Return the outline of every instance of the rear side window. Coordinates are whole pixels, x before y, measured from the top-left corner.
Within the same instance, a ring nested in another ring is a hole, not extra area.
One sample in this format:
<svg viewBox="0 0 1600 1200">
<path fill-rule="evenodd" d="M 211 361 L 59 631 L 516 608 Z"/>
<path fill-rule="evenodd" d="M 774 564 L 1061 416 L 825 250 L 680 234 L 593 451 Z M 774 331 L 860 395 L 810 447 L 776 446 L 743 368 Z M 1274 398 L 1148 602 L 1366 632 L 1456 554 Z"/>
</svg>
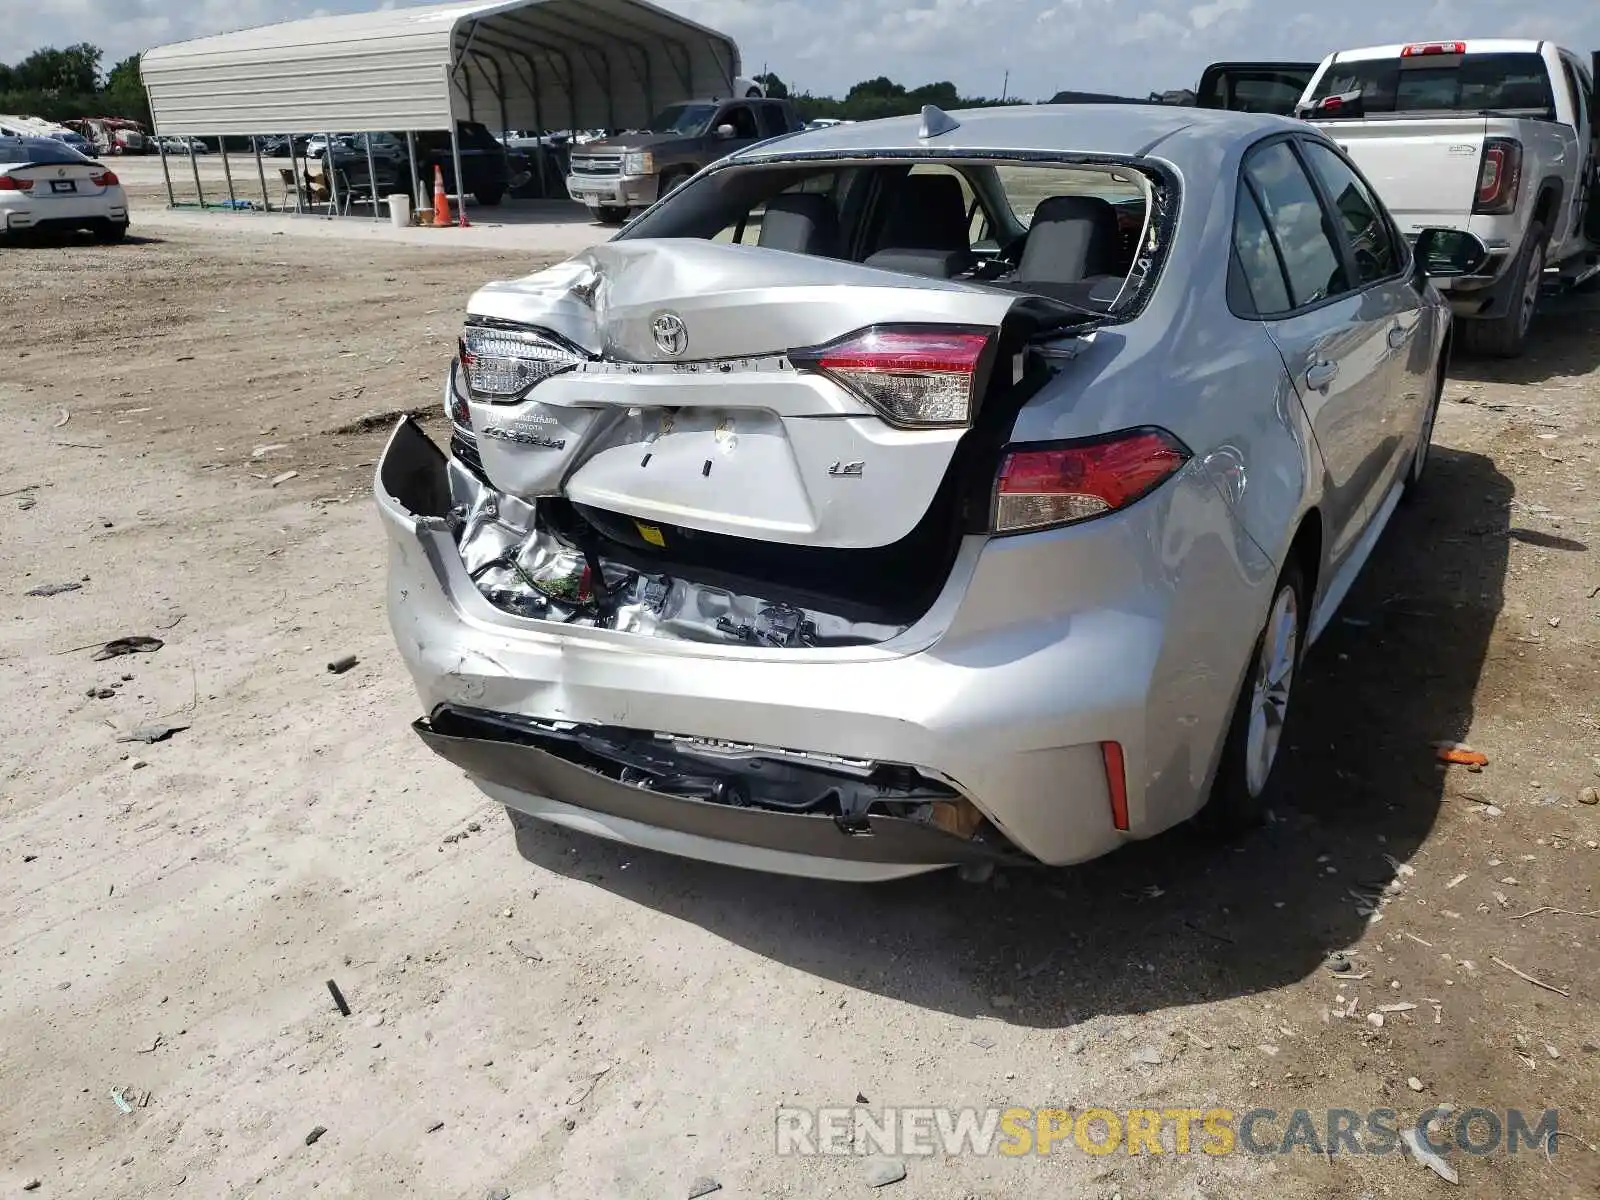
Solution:
<svg viewBox="0 0 1600 1200">
<path fill-rule="evenodd" d="M 1282 255 L 1295 308 L 1305 306 L 1349 290 L 1342 259 L 1313 186 L 1287 142 L 1279 141 L 1253 151 L 1246 161 L 1245 174 L 1258 199 Z"/>
<path fill-rule="evenodd" d="M 1579 74 L 1577 69 L 1570 60 L 1563 58 L 1562 63 L 1573 105 L 1580 124 L 1588 124 L 1590 117 L 1588 110 L 1588 104 L 1590 87 Z"/>
<path fill-rule="evenodd" d="M 1390 227 L 1372 194 L 1344 160 L 1324 145 L 1307 141 L 1302 144 L 1307 159 L 1333 203 L 1353 252 L 1360 283 L 1364 285 L 1398 274 L 1401 263 L 1401 255 Z"/>
<path fill-rule="evenodd" d="M 1311 99 L 1315 102 L 1329 96 L 1360 92 L 1365 112 L 1525 110 L 1553 113 L 1553 100 L 1547 67 L 1538 53 L 1471 53 L 1463 55 L 1421 55 L 1417 57 L 1334 62 L 1318 82 Z"/>
<path fill-rule="evenodd" d="M 757 113 L 763 138 L 780 136 L 789 132 L 787 118 L 781 106 L 773 104 L 757 105 Z"/>
<path fill-rule="evenodd" d="M 1284 313 L 1292 308 L 1282 264 L 1263 215 L 1251 191 L 1241 182 L 1237 192 L 1234 231 L 1234 247 L 1256 314 L 1265 317 Z"/>
</svg>

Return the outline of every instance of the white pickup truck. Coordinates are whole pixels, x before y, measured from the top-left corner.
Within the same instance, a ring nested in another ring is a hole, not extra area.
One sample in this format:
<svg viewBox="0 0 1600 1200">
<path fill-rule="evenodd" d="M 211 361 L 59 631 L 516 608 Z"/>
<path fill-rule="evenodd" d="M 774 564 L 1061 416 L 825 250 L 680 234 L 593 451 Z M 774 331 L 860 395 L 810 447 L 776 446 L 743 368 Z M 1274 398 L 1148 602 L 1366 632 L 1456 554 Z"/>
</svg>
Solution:
<svg viewBox="0 0 1600 1200">
<path fill-rule="evenodd" d="M 1412 236 L 1425 227 L 1452 227 L 1475 233 L 1491 251 L 1482 273 L 1447 282 L 1464 349 L 1510 358 L 1521 354 L 1542 286 L 1575 285 L 1600 272 L 1600 137 L 1596 131 L 1595 75 L 1600 63 L 1542 40 L 1493 39 L 1418 43 L 1340 51 L 1324 58 L 1302 96 L 1296 114 L 1318 125 L 1342 146 L 1376 189 L 1403 232 Z"/>
</svg>

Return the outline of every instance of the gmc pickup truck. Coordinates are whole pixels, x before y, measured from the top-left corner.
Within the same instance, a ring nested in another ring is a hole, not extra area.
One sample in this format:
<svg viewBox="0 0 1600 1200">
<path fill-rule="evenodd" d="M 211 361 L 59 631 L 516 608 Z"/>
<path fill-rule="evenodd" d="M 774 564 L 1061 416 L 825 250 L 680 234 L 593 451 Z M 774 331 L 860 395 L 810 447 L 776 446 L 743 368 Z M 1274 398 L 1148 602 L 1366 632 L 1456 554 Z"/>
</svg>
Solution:
<svg viewBox="0 0 1600 1200">
<path fill-rule="evenodd" d="M 1596 131 L 1595 73 L 1599 64 L 1544 40 L 1491 39 L 1391 45 L 1335 52 L 1321 62 L 1295 112 L 1323 128 L 1360 167 L 1404 232 L 1413 238 L 1423 227 L 1455 227 L 1475 234 L 1491 251 L 1481 273 L 1440 283 L 1456 315 L 1463 347 L 1481 354 L 1509 358 L 1522 354 L 1542 287 L 1553 284 L 1576 285 L 1600 273 L 1600 136 Z"/>
<path fill-rule="evenodd" d="M 803 127 L 789 101 L 756 97 L 691 101 L 669 106 L 652 120 L 648 129 L 588 143 L 572 150 L 567 188 L 572 198 L 585 204 L 602 224 L 622 224 L 632 211 L 647 207 L 709 163 L 759 141 L 798 131 Z"/>
</svg>

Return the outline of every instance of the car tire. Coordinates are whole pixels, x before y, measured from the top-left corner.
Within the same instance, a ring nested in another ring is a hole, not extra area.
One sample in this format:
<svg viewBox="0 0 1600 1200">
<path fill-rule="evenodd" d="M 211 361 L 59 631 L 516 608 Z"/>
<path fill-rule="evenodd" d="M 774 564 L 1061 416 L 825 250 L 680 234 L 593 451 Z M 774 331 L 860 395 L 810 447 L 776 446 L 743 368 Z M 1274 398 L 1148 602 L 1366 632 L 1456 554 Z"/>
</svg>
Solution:
<svg viewBox="0 0 1600 1200">
<path fill-rule="evenodd" d="M 626 207 L 610 206 L 601 206 L 593 210 L 595 218 L 601 225 L 612 226 L 619 226 L 625 223 L 628 218 L 629 211 Z"/>
<path fill-rule="evenodd" d="M 1199 815 L 1199 824 L 1209 832 L 1227 836 L 1259 824 L 1273 801 L 1282 757 L 1283 737 L 1292 709 L 1293 688 L 1303 654 L 1309 612 L 1304 575 L 1297 563 L 1288 564 L 1274 586 L 1266 622 L 1255 640 L 1207 802 Z"/>
<path fill-rule="evenodd" d="M 504 199 L 504 192 L 495 188 L 473 193 L 476 204 L 486 207 L 498 207 Z"/>
<path fill-rule="evenodd" d="M 1402 501 L 1410 501 L 1414 499 L 1422 482 L 1428 462 L 1431 457 L 1431 442 L 1445 383 L 1448 364 L 1448 348 L 1440 357 L 1436 365 L 1431 390 L 1431 395 L 1402 494 Z"/>
<path fill-rule="evenodd" d="M 120 223 L 107 221 L 95 227 L 92 232 L 95 240 L 103 244 L 114 244 L 124 240 L 129 228 L 128 223 L 124 222 Z"/>
<path fill-rule="evenodd" d="M 686 170 L 672 171 L 662 177 L 658 190 L 658 196 L 663 198 L 680 187 L 692 177 L 693 172 Z"/>
<path fill-rule="evenodd" d="M 1529 228 L 1510 283 L 1511 299 L 1507 312 L 1498 318 L 1467 318 L 1459 321 L 1464 348 L 1478 355 L 1508 359 L 1519 357 L 1525 349 L 1527 335 L 1535 312 L 1548 250 L 1548 233 L 1537 221 Z"/>
</svg>

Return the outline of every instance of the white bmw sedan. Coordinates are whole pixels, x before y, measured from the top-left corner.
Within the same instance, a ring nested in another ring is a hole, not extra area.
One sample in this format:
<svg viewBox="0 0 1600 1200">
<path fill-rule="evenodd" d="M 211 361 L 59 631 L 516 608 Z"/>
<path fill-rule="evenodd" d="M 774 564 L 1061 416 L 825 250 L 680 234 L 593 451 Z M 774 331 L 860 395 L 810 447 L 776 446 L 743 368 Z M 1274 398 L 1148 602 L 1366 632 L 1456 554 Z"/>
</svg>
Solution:
<svg viewBox="0 0 1600 1200">
<path fill-rule="evenodd" d="M 129 219 L 126 195 L 115 172 L 54 138 L 0 137 L 0 234 L 11 235 L 39 229 L 87 230 L 102 242 L 120 241 L 128 231 Z"/>
</svg>

